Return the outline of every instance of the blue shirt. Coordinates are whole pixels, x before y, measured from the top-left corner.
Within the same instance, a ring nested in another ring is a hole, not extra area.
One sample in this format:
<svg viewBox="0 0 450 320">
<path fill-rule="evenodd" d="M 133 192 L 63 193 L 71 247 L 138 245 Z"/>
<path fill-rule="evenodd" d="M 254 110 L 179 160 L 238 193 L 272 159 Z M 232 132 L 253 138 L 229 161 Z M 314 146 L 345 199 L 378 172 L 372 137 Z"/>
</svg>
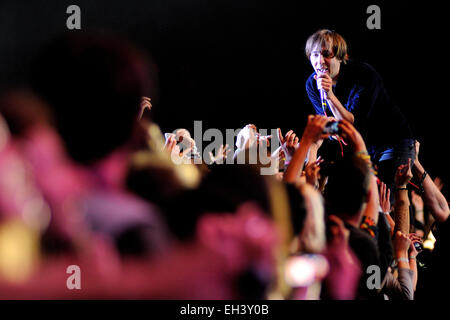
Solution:
<svg viewBox="0 0 450 320">
<path fill-rule="evenodd" d="M 350 60 L 345 64 L 341 63 L 340 70 L 337 82 L 333 88 L 333 92 L 346 109 L 354 115 L 355 119 L 354 125 L 361 134 L 366 142 L 367 146 L 392 146 L 399 141 L 403 139 L 412 139 L 413 135 L 406 119 L 397 106 L 389 96 L 385 88 L 382 80 L 379 74 L 368 64 Z M 320 96 L 314 76 L 315 72 L 306 80 L 306 88 L 307 94 L 315 110 L 315 114 L 323 114 Z M 332 114 L 328 108 L 327 112 L 330 117 Z"/>
</svg>

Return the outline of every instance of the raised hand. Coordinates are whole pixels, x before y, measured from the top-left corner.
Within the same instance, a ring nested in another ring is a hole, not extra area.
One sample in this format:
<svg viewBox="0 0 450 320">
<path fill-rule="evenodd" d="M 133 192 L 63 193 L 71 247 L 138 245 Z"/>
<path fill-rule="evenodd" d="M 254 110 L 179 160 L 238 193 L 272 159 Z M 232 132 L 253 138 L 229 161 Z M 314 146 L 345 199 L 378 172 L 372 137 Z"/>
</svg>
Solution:
<svg viewBox="0 0 450 320">
<path fill-rule="evenodd" d="M 408 159 L 408 163 L 406 164 L 400 165 L 397 169 L 397 170 L 395 178 L 395 182 L 396 188 L 403 188 L 407 186 L 408 182 L 412 179 L 413 175 L 411 169 L 411 159 Z"/>
<path fill-rule="evenodd" d="M 209 152 L 210 160 L 211 158 L 211 163 L 215 163 L 222 164 L 224 159 L 226 159 L 227 155 L 231 150 L 230 151 L 229 146 L 227 143 L 225 146 L 222 144 L 219 149 L 216 156 L 214 156 L 212 152 Z"/>
<path fill-rule="evenodd" d="M 416 211 L 424 210 L 424 202 L 421 196 L 419 195 L 413 190 L 411 193 L 411 201 Z"/>
<path fill-rule="evenodd" d="M 444 185 L 442 181 L 439 177 L 436 177 L 433 181 L 436 186 L 439 190 L 440 191 L 442 191 L 442 189 Z"/>
<path fill-rule="evenodd" d="M 312 115 L 308 116 L 308 121 L 302 137 L 301 141 L 304 141 L 310 144 L 315 143 L 316 143 L 321 139 L 327 138 L 330 134 L 324 134 L 323 131 L 325 126 L 327 122 L 329 122 L 328 118 L 325 116 L 315 115 Z"/>
<path fill-rule="evenodd" d="M 150 111 L 152 109 L 151 98 L 143 96 L 141 99 L 140 108 L 139 120 L 141 118 L 146 108 L 147 109 Z"/>
<path fill-rule="evenodd" d="M 415 154 L 414 165 L 418 165 L 419 163 L 418 157 L 420 146 L 420 145 L 419 141 L 415 140 Z"/>
<path fill-rule="evenodd" d="M 292 158 L 292 157 L 295 152 L 295 151 L 299 146 L 299 137 L 291 130 L 286 133 L 285 137 L 283 137 L 282 133 L 280 128 L 277 129 L 278 135 L 278 137 L 280 141 L 281 147 L 283 151 L 286 158 L 286 161 L 289 162 Z"/>
<path fill-rule="evenodd" d="M 321 161 L 315 161 L 317 162 L 309 163 L 307 164 L 304 171 L 305 171 L 306 181 L 307 183 L 311 184 L 314 188 L 318 189 L 319 187 L 319 180 L 320 176 L 319 175 L 320 167 L 319 162 Z"/>
<path fill-rule="evenodd" d="M 172 154 L 172 152 L 177 152 L 179 155 L 179 148 L 177 145 L 177 141 L 175 135 L 176 134 L 167 134 L 166 141 L 165 140 L 164 150 L 168 152 L 170 154 Z"/>
<path fill-rule="evenodd" d="M 411 242 L 409 235 L 405 234 L 400 231 L 397 231 L 394 238 L 393 242 L 393 246 L 396 254 L 398 256 L 403 256 L 408 252 Z"/>
<path fill-rule="evenodd" d="M 390 190 L 386 185 L 385 183 L 381 182 L 379 185 L 379 196 L 380 206 L 383 212 L 387 214 L 391 211 L 390 196 Z"/>
<path fill-rule="evenodd" d="M 367 151 L 366 146 L 364 141 L 361 135 L 349 121 L 345 120 L 341 120 L 338 125 L 339 129 L 340 127 L 341 132 L 340 136 L 349 143 L 352 148 L 354 152 Z"/>
<path fill-rule="evenodd" d="M 248 124 L 239 132 L 236 143 L 236 147 L 240 150 L 248 149 L 248 148 L 252 147 L 255 142 L 257 142 L 257 130 L 256 126 L 252 124 Z"/>
<path fill-rule="evenodd" d="M 414 244 L 417 243 L 423 243 L 423 241 L 421 238 L 421 237 L 414 233 L 410 233 L 409 236 L 409 238 L 411 241 L 408 251 L 408 255 L 409 257 L 413 257 L 415 258 L 418 254 L 419 253 L 416 248 Z"/>
</svg>

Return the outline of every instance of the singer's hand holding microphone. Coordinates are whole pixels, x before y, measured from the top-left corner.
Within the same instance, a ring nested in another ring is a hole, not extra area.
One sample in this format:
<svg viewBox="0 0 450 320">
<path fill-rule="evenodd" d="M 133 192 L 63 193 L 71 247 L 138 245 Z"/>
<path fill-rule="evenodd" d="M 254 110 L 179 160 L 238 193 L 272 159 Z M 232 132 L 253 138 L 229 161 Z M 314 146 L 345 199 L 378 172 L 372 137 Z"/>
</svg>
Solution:
<svg viewBox="0 0 450 320">
<path fill-rule="evenodd" d="M 315 78 L 317 82 L 317 86 L 321 94 L 321 98 L 325 99 L 329 98 L 331 97 L 329 96 L 333 94 L 332 87 L 332 80 L 328 73 L 324 73 L 318 72 L 317 73 L 314 77 Z"/>
</svg>

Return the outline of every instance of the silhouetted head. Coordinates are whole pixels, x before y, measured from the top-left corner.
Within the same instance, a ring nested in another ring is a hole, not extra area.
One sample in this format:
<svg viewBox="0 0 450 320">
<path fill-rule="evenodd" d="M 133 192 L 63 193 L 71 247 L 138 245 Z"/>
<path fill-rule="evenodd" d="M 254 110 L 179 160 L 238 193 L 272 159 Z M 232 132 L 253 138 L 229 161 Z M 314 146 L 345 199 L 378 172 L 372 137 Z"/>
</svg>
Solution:
<svg viewBox="0 0 450 320">
<path fill-rule="evenodd" d="M 326 209 L 326 214 L 334 214 L 344 219 L 354 217 L 359 214 L 364 203 L 366 202 L 371 174 L 368 164 L 363 160 L 357 157 L 345 157 L 336 163 L 329 171 L 329 177 L 327 185 L 325 189 L 324 194 Z"/>
<path fill-rule="evenodd" d="M 101 34 L 90 34 L 77 32 L 64 35 L 55 40 L 38 56 L 33 65 L 32 70 L 31 83 L 37 94 L 41 96 L 50 106 L 55 116 L 57 128 L 65 143 L 68 153 L 77 161 L 83 163 L 91 163 L 104 157 L 130 139 L 133 127 L 139 114 L 141 97 L 147 94 L 151 85 L 148 64 L 139 51 L 123 40 Z"/>
</svg>

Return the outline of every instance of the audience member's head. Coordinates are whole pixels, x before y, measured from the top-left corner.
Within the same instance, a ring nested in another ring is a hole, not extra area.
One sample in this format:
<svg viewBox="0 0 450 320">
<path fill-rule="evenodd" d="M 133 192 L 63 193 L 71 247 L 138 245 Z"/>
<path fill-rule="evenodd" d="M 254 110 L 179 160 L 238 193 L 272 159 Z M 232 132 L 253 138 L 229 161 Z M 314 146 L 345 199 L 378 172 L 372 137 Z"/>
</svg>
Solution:
<svg viewBox="0 0 450 320">
<path fill-rule="evenodd" d="M 296 253 L 318 253 L 324 250 L 325 244 L 324 210 L 322 197 L 318 191 L 308 184 L 304 183 L 296 185 L 287 183 L 286 188 L 289 199 L 292 226 L 295 239 L 294 247 L 290 249 L 298 252 Z"/>
<path fill-rule="evenodd" d="M 333 214 L 345 220 L 354 218 L 359 215 L 366 200 L 371 174 L 370 169 L 365 161 L 357 157 L 346 157 L 341 160 L 336 162 L 333 168 L 330 168 L 328 182 L 324 192 L 326 212 L 328 215 Z"/>
<path fill-rule="evenodd" d="M 301 230 L 299 239 L 301 252 L 314 253 L 318 253 L 324 250 L 326 241 L 325 234 L 324 210 L 322 197 L 318 191 L 308 184 L 301 184 L 299 189 L 305 201 L 306 217 L 303 228 Z"/>
<path fill-rule="evenodd" d="M 53 41 L 36 60 L 33 67 L 31 79 L 32 85 L 36 92 L 50 105 L 55 116 L 58 130 L 66 145 L 68 153 L 77 161 L 85 164 L 93 162 L 104 157 L 117 148 L 125 144 L 131 137 L 134 125 L 139 114 L 142 96 L 146 95 L 147 89 L 150 85 L 148 65 L 140 52 L 122 39 L 118 39 L 102 34 L 89 34 L 81 32 L 67 34 Z"/>
<path fill-rule="evenodd" d="M 261 175 L 257 167 L 248 165 L 222 165 L 216 167 L 211 173 L 207 175 L 197 189 L 184 192 L 171 201 L 167 208 L 167 216 L 169 227 L 178 239 L 183 240 L 191 238 L 194 234 L 197 221 L 202 214 L 206 212 L 223 213 L 235 212 L 240 205 L 249 201 L 255 203 L 264 212 L 269 214 L 270 208 L 266 178 L 269 178 Z"/>
</svg>

